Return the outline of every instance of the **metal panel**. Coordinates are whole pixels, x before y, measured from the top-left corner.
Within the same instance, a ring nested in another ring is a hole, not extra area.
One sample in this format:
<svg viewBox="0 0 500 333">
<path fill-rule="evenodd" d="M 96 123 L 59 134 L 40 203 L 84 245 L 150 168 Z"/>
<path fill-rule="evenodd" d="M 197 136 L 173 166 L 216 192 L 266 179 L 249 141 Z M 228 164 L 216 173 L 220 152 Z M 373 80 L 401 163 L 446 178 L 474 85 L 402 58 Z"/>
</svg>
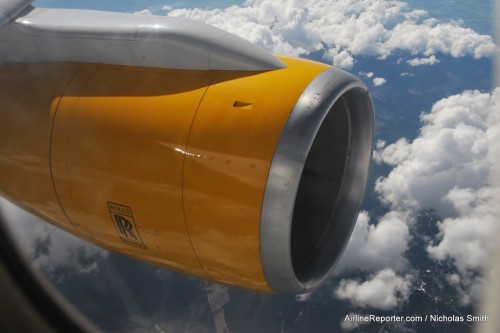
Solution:
<svg viewBox="0 0 500 333">
<path fill-rule="evenodd" d="M 51 157 L 55 188 L 63 209 L 70 220 L 75 224 L 80 236 L 107 247 L 146 261 L 176 269 L 194 275 L 206 277 L 193 252 L 185 225 L 182 201 L 182 178 L 185 148 L 191 124 L 199 103 L 210 82 L 206 72 L 132 68 L 113 66 L 88 66 L 81 69 L 62 98 L 55 118 L 52 138 Z"/>
<path fill-rule="evenodd" d="M 40 62 L 80 62 L 178 69 L 264 71 L 283 68 L 284 64 L 274 56 L 243 39 L 211 26 L 203 23 L 180 18 L 138 15 L 88 10 L 32 8 L 17 18 L 15 22 L 0 30 L 0 39 L 11 42 L 8 59 L 15 62 L 27 63 Z M 116 47 L 127 48 L 127 56 L 117 56 Z"/>
</svg>

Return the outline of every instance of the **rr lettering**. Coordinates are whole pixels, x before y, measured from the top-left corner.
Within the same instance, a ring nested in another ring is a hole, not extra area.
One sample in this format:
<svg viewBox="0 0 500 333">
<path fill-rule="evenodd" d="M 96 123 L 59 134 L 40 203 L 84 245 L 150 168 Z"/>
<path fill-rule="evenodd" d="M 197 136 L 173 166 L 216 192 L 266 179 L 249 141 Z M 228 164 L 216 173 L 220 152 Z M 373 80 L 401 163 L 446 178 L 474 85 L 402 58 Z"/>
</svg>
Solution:
<svg viewBox="0 0 500 333">
<path fill-rule="evenodd" d="M 133 232 L 133 225 L 128 220 L 123 217 L 119 215 L 114 215 L 116 223 L 120 232 L 124 237 L 131 238 L 137 240 L 137 238 Z"/>
</svg>

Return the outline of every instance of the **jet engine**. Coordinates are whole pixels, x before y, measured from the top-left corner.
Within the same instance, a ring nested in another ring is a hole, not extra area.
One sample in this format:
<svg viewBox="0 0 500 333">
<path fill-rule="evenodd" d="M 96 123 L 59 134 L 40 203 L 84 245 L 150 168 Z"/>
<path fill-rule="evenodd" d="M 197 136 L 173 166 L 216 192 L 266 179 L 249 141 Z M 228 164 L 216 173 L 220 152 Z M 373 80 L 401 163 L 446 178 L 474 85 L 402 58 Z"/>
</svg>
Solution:
<svg viewBox="0 0 500 333">
<path fill-rule="evenodd" d="M 74 10 L 39 9 L 29 6 L 29 1 L 19 1 L 28 4 L 23 12 L 16 5 L 16 15 L 4 15 L 4 27 L 0 29 L 0 178 L 0 193 L 8 200 L 72 234 L 108 249 L 154 264 L 220 283 L 264 292 L 297 294 L 311 291 L 327 277 L 340 257 L 355 223 L 366 184 L 371 159 L 374 121 L 372 103 L 367 89 L 361 81 L 342 70 L 312 61 L 271 55 L 243 40 L 201 23 L 172 18 Z"/>
</svg>

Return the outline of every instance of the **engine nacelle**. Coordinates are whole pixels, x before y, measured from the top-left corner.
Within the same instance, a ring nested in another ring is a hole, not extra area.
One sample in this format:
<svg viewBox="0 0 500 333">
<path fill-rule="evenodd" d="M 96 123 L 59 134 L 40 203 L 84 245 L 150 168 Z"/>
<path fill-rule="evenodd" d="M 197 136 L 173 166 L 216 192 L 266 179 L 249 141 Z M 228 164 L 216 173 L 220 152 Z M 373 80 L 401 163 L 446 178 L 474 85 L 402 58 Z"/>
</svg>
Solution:
<svg viewBox="0 0 500 333">
<path fill-rule="evenodd" d="M 73 234 L 106 248 L 161 266 L 229 285 L 278 293 L 299 293 L 311 291 L 326 278 L 344 249 L 356 219 L 367 179 L 372 151 L 373 125 L 373 107 L 365 86 L 357 79 L 341 70 L 310 61 L 279 57 L 288 66 L 284 69 L 254 72 L 181 70 L 69 63 L 5 65 L 0 68 L 0 99 L 0 189 L 3 195 L 14 203 Z"/>
</svg>

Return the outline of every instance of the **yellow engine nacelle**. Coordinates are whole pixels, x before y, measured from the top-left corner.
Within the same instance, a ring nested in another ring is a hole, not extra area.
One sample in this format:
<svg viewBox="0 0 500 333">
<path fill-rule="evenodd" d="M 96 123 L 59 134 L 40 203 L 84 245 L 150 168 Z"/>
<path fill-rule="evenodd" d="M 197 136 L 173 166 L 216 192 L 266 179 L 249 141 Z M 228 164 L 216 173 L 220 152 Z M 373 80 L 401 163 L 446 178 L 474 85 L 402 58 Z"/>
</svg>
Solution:
<svg viewBox="0 0 500 333">
<path fill-rule="evenodd" d="M 10 201 L 75 235 L 106 248 L 138 259 L 225 284 L 274 293 L 300 293 L 310 291 L 324 280 L 343 251 L 356 219 L 367 179 L 372 149 L 373 127 L 373 108 L 367 89 L 358 79 L 338 69 L 310 61 L 280 57 L 287 68 L 268 71 L 224 71 L 168 69 L 74 63 L 11 64 L 0 67 L 0 192 Z"/>
</svg>

